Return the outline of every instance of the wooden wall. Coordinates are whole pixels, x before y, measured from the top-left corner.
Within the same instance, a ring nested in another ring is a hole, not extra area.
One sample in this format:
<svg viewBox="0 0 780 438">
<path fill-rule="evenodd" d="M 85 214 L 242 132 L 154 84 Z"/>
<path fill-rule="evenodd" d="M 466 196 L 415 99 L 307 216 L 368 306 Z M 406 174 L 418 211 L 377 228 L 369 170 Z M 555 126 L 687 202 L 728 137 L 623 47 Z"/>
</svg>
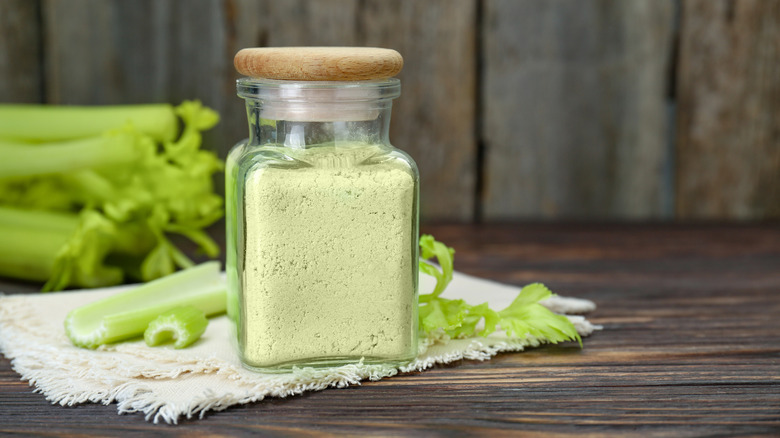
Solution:
<svg viewBox="0 0 780 438">
<path fill-rule="evenodd" d="M 222 113 L 223 121 L 205 140 L 224 155 L 231 145 L 247 135 L 243 103 L 235 94 L 232 57 L 239 48 L 254 46 L 319 45 L 366 45 L 396 48 L 405 56 L 402 97 L 395 101 L 391 140 L 414 157 L 422 171 L 422 215 L 428 220 L 589 219 L 780 219 L 780 0 L 318 0 L 267 1 L 233 0 L 1 0 L 0 5 L 0 101 L 87 104 L 171 102 L 197 98 Z"/>
<path fill-rule="evenodd" d="M 723 217 L 744 219 L 780 217 L 780 0 L 756 0 L 724 1 L 692 0 L 683 2 L 683 21 L 677 76 L 678 80 L 677 183 L 677 213 L 682 218 Z"/>
</svg>

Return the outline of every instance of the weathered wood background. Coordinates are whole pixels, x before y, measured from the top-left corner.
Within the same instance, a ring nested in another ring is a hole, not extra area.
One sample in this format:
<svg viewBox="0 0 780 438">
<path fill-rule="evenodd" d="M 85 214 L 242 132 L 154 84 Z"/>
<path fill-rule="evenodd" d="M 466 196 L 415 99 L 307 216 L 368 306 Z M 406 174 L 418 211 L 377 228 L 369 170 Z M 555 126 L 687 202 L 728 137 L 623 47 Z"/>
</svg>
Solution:
<svg viewBox="0 0 780 438">
<path fill-rule="evenodd" d="M 224 121 L 206 137 L 209 145 L 224 154 L 247 131 L 243 103 L 235 95 L 232 57 L 238 49 L 251 46 L 320 45 L 366 45 L 396 48 L 404 55 L 403 93 L 394 106 L 392 142 L 416 158 L 423 178 L 423 217 L 430 220 L 491 221 L 510 219 L 780 219 L 780 0 L 437 0 L 417 1 L 349 0 L 293 1 L 207 0 L 1 0 L 0 5 L 0 101 L 66 104 L 111 104 L 145 102 L 173 102 L 196 98 L 221 112 Z"/>
</svg>

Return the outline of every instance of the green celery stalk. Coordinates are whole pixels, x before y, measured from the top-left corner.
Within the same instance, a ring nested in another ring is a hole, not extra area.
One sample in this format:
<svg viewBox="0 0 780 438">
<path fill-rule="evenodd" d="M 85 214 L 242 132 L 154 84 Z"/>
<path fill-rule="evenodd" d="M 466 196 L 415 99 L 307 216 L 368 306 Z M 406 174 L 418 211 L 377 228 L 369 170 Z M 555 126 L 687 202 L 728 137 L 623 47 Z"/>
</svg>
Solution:
<svg viewBox="0 0 780 438">
<path fill-rule="evenodd" d="M 147 283 L 138 287 L 83 306 L 70 312 L 65 321 L 65 332 L 74 345 L 86 348 L 95 348 L 99 346 L 135 337 L 143 334 L 151 322 L 160 315 L 174 308 L 184 306 L 193 306 L 208 316 L 224 312 L 226 307 L 226 294 L 225 285 L 219 274 L 220 266 L 218 262 L 207 262 Z"/>
<path fill-rule="evenodd" d="M 47 228 L 38 228 L 15 225 L 0 224 L 0 276 L 39 282 L 54 281 L 44 290 L 51 290 L 51 284 L 62 283 L 82 287 L 100 287 L 118 284 L 122 281 L 122 272 L 115 268 L 103 265 L 105 254 L 105 243 L 91 243 L 104 237 L 101 230 L 89 227 L 82 229 L 80 221 L 72 230 Z M 91 247 L 74 256 L 62 248 L 72 248 L 74 242 L 78 244 L 85 243 Z"/>
<path fill-rule="evenodd" d="M 160 142 L 169 142 L 175 139 L 178 132 L 178 121 L 172 105 L 164 104 L 106 106 L 64 106 L 17 104 L 0 104 L 0 138 L 26 142 L 47 142 L 68 140 L 98 136 L 106 131 L 115 129 L 131 124 L 135 130 L 145 134 Z"/>
<path fill-rule="evenodd" d="M 190 345 L 200 338 L 207 328 L 208 322 L 205 314 L 200 310 L 191 306 L 183 306 L 171 310 L 162 314 L 150 323 L 144 333 L 144 339 L 147 345 L 151 347 L 157 346 L 170 340 L 175 338 L 174 348 L 178 349 L 186 347 Z"/>
<path fill-rule="evenodd" d="M 60 249 L 68 240 L 75 229 L 76 224 L 71 231 L 65 230 L 34 228 L 15 225 L 0 224 L 0 276 L 16 278 L 31 281 L 46 281 L 52 273 L 56 258 Z M 0 212 L 0 218 L 4 217 Z"/>
<path fill-rule="evenodd" d="M 78 215 L 70 213 L 57 212 L 40 210 L 30 210 L 10 207 L 0 206 L 0 227 L 9 226 L 15 226 L 35 229 L 61 231 L 68 233 L 72 233 L 78 225 L 79 221 Z"/>
<path fill-rule="evenodd" d="M 59 245 L 75 232 L 82 221 L 78 213 L 60 212 L 9 207 L 0 205 L 0 232 L 10 232 L 12 228 L 24 228 L 23 232 L 33 232 L 37 233 L 52 231 L 61 232 L 56 236 L 61 239 Z M 140 222 L 125 223 L 115 224 L 117 232 L 113 240 L 112 251 L 121 254 L 135 256 L 145 255 L 155 246 L 156 242 L 155 236 L 145 223 Z M 11 245 L 6 247 L 0 246 L 0 253 L 22 250 L 21 243 L 18 248 Z M 22 242 L 21 238 L 13 241 Z M 42 235 L 39 240 L 44 240 Z"/>
<path fill-rule="evenodd" d="M 25 144 L 0 140 L 0 178 L 19 177 L 57 173 L 65 173 L 78 170 L 132 163 L 140 156 L 136 146 L 139 137 L 126 133 L 116 133 L 97 137 L 53 143 L 45 143 L 31 147 Z"/>
<path fill-rule="evenodd" d="M 57 252 L 51 276 L 43 287 L 43 291 L 61 290 L 70 284 L 88 287 L 99 287 L 122 283 L 123 276 L 122 271 L 115 267 L 105 266 L 104 260 L 111 249 L 117 234 L 117 230 L 114 224 L 99 213 L 93 210 L 84 210 L 79 215 L 79 224 L 68 240 Z"/>
<path fill-rule="evenodd" d="M 108 266 L 103 262 L 109 252 L 135 257 L 145 255 L 155 244 L 155 237 L 143 223 L 115 224 L 95 211 L 85 211 L 80 214 L 16 208 L 0 206 L 0 275 L 33 281 L 50 281 L 44 289 L 61 288 L 67 285 L 86 287 L 102 287 L 120 283 L 124 276 L 113 266 Z"/>
</svg>

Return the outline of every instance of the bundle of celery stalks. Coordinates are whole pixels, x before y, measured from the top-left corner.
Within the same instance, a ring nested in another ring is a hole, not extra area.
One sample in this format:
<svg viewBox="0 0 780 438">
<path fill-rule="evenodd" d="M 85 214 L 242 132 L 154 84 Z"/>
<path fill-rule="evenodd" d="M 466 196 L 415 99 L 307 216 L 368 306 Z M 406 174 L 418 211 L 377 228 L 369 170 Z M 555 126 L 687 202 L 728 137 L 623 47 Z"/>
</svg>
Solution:
<svg viewBox="0 0 780 438">
<path fill-rule="evenodd" d="M 165 104 L 87 107 L 0 104 L 0 264 L 0 276 L 42 282 L 46 291 L 61 290 L 67 287 L 103 287 L 129 281 L 147 281 L 170 274 L 180 267 L 190 267 L 194 263 L 171 242 L 171 235 L 182 235 L 196 243 L 207 256 L 216 257 L 220 249 L 203 229 L 223 216 L 222 198 L 213 192 L 212 175 L 222 169 L 222 163 L 213 152 L 201 150 L 201 132 L 214 126 L 219 120 L 217 113 L 195 101 L 186 101 L 177 107 Z"/>
</svg>

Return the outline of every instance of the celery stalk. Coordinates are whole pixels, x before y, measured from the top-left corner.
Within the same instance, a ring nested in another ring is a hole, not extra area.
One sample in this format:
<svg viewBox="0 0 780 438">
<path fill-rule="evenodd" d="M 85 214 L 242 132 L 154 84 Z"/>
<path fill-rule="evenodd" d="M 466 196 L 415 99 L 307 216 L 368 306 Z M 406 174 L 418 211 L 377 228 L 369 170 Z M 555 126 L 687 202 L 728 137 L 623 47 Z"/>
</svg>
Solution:
<svg viewBox="0 0 780 438">
<path fill-rule="evenodd" d="M 17 278 L 30 281 L 43 282 L 53 279 L 57 282 L 63 282 L 82 287 L 98 287 L 114 285 L 122 282 L 122 275 L 118 268 L 103 265 L 107 242 L 91 242 L 103 240 L 105 235 L 101 229 L 101 225 L 84 227 L 80 222 L 71 230 L 61 230 L 29 227 L 16 225 L 0 224 L 0 276 Z M 92 247 L 74 255 L 62 249 L 74 248 L 74 242 L 77 246 L 82 243 Z"/>
<path fill-rule="evenodd" d="M 160 142 L 168 142 L 174 140 L 178 132 L 178 121 L 171 105 L 164 104 L 110 106 L 94 106 L 90 107 L 12 104 L 0 104 L 0 138 L 10 140 L 29 142 L 42 142 L 59 141 L 98 136 L 106 131 L 119 128 L 129 124 L 136 130 L 147 135 Z"/>
<path fill-rule="evenodd" d="M 13 226 L 37 229 L 60 231 L 71 233 L 75 230 L 78 225 L 79 221 L 77 214 L 38 210 L 31 210 L 8 207 L 0 205 L 0 227 Z"/>
<path fill-rule="evenodd" d="M 177 307 L 186 306 L 193 306 L 208 316 L 224 312 L 226 307 L 226 295 L 225 286 L 219 274 L 219 262 L 207 262 L 192 268 L 186 269 L 135 288 L 83 306 L 70 312 L 65 321 L 65 332 L 74 345 L 86 348 L 92 348 L 138 336 L 144 333 L 149 324 L 161 314 Z"/>
<path fill-rule="evenodd" d="M 40 229 L 18 226 L 0 224 L 0 272 L 0 276 L 16 278 L 31 281 L 46 281 L 52 273 L 56 257 L 60 249 L 68 240 L 75 227 L 70 231 Z"/>
<path fill-rule="evenodd" d="M 143 223 L 113 224 L 94 211 L 85 211 L 80 214 L 15 208 L 0 206 L 0 275 L 33 281 L 53 280 L 48 286 L 56 284 L 69 284 L 82 287 L 95 287 L 112 285 L 122 282 L 122 274 L 114 267 L 105 265 L 104 260 L 109 252 L 118 256 L 138 257 L 146 254 L 155 244 L 155 237 Z"/>
<path fill-rule="evenodd" d="M 103 261 L 113 246 L 117 233 L 116 225 L 94 210 L 84 210 L 79 215 L 79 224 L 66 243 L 57 251 L 51 276 L 43 287 L 43 291 L 61 290 L 69 284 L 91 287 L 99 287 L 117 284 L 121 283 L 123 276 L 122 271 L 115 267 L 106 266 Z"/>
<path fill-rule="evenodd" d="M 204 313 L 200 310 L 192 306 L 185 306 L 176 308 L 162 314 L 149 324 L 144 333 L 144 338 L 147 345 L 151 347 L 157 346 L 170 340 L 175 338 L 174 348 L 179 349 L 188 346 L 200 338 L 207 328 L 208 321 Z"/>
<path fill-rule="evenodd" d="M 77 196 L 79 201 L 83 201 L 90 200 L 100 204 L 106 201 L 117 197 L 117 191 L 113 184 L 106 178 L 102 176 L 92 169 L 82 169 L 61 176 L 62 180 L 71 187 L 75 197 Z"/>
<path fill-rule="evenodd" d="M 137 137 L 126 133 L 118 133 L 98 137 L 53 143 L 45 143 L 32 147 L 28 145 L 0 140 L 0 154 L 3 158 L 0 162 L 0 178 L 16 177 L 68 172 L 77 170 L 131 163 L 137 159 L 139 155 L 136 146 Z"/>
</svg>

